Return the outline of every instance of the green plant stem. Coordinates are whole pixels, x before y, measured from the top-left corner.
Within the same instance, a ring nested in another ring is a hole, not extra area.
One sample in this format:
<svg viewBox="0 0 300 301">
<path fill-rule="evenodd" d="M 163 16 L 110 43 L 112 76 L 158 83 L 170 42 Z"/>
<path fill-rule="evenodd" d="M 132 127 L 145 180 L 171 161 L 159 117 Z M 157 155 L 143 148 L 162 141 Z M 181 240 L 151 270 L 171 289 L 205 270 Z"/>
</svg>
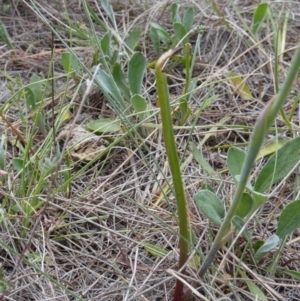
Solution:
<svg viewBox="0 0 300 301">
<path fill-rule="evenodd" d="M 260 115 L 255 125 L 249 146 L 249 147 L 241 173 L 239 182 L 230 207 L 218 232 L 212 246 L 199 271 L 199 276 L 202 278 L 212 263 L 218 251 L 227 241 L 224 237 L 228 233 L 230 224 L 240 201 L 250 175 L 253 164 L 269 129 L 275 120 L 276 116 L 280 111 L 292 87 L 292 85 L 298 73 L 300 65 L 300 45 L 295 54 L 286 78 L 279 93 L 268 103 Z M 259 208 L 257 207 L 251 210 L 255 210 Z"/>
<path fill-rule="evenodd" d="M 188 249 L 189 233 L 188 229 L 189 225 L 187 213 L 185 194 L 181 174 L 178 156 L 177 153 L 170 106 L 169 99 L 169 92 L 165 73 L 162 70 L 165 62 L 173 55 L 180 51 L 182 48 L 176 48 L 163 54 L 158 60 L 155 66 L 156 81 L 159 104 L 161 112 L 162 125 L 167 157 L 169 162 L 171 172 L 174 185 L 174 191 L 177 204 L 179 225 L 180 243 L 179 270 L 183 267 L 187 259 Z M 183 283 L 178 280 L 177 281 L 173 301 L 178 301 L 182 299 L 183 293 Z"/>
</svg>

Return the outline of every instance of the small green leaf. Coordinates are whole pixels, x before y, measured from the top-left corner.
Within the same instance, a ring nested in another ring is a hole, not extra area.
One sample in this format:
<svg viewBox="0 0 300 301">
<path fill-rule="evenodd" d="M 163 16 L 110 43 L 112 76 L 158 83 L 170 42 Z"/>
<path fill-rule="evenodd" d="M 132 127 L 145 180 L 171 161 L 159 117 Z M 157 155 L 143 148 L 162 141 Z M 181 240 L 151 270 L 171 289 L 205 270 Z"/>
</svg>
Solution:
<svg viewBox="0 0 300 301">
<path fill-rule="evenodd" d="M 145 113 L 148 107 L 147 100 L 146 102 L 145 98 L 138 94 L 136 94 L 132 96 L 131 100 L 130 100 L 133 107 L 137 113 Z"/>
<path fill-rule="evenodd" d="M 144 78 L 144 74 L 146 69 L 146 59 L 142 53 L 138 52 L 135 52 L 129 62 L 128 71 L 128 78 L 130 90 L 132 94 L 132 95 L 137 94 L 141 94 L 142 90 L 142 83 Z"/>
<path fill-rule="evenodd" d="M 177 22 L 173 24 L 173 28 L 175 35 L 175 40 L 176 46 L 181 40 L 181 43 L 180 43 L 182 46 L 186 44 L 188 41 L 188 39 L 186 35 L 187 33 L 185 27 L 180 23 Z"/>
<path fill-rule="evenodd" d="M 273 153 L 277 151 L 289 140 L 285 138 L 286 139 L 277 139 L 268 143 L 263 147 L 260 150 L 258 155 L 256 159 L 257 160 L 263 157 L 266 157 L 273 154 Z"/>
<path fill-rule="evenodd" d="M 224 207 L 221 201 L 215 194 L 208 190 L 201 190 L 195 194 L 195 200 L 197 205 L 205 216 L 212 222 L 217 225 L 220 226 L 224 217 L 225 212 Z"/>
<path fill-rule="evenodd" d="M 232 220 L 232 222 L 236 227 L 239 232 L 242 228 L 243 228 L 245 224 L 244 220 L 240 217 L 238 216 L 234 216 Z M 245 238 L 250 242 L 251 241 L 251 237 L 249 231 L 248 232 L 247 228 L 244 228 L 243 232 L 242 233 Z"/>
<path fill-rule="evenodd" d="M 107 15 L 111 21 L 112 23 L 115 27 L 116 29 L 116 23 L 114 15 L 114 12 L 111 5 L 110 4 L 107 0 L 100 0 L 101 6 L 105 11 Z"/>
<path fill-rule="evenodd" d="M 238 148 L 233 146 L 228 150 L 227 159 L 227 165 L 231 176 L 236 184 L 237 184 L 236 176 L 240 175 L 244 162 L 246 155 L 244 151 Z"/>
<path fill-rule="evenodd" d="M 11 43 L 9 35 L 5 26 L 1 21 L 0 23 L 0 40 L 2 40 L 10 50 L 14 48 L 13 47 Z"/>
<path fill-rule="evenodd" d="M 66 53 L 62 53 L 62 65 L 64 70 L 69 73 L 69 72 L 74 71 L 76 75 L 82 75 L 82 73 L 83 73 L 79 62 L 77 58 L 74 54 L 69 52 L 64 52 Z"/>
<path fill-rule="evenodd" d="M 236 215 L 242 218 L 246 217 L 251 211 L 251 209 L 253 205 L 253 200 L 251 196 L 247 193 L 243 193 L 242 197 L 241 198 L 240 202 L 239 202 L 235 212 Z"/>
<path fill-rule="evenodd" d="M 168 255 L 169 252 L 160 247 L 153 244 L 152 244 L 145 242 L 141 242 L 142 245 L 147 251 L 148 252 L 154 256 L 159 258 L 163 258 Z"/>
<path fill-rule="evenodd" d="M 153 27 L 151 27 L 149 32 L 151 41 L 153 45 L 153 47 L 157 55 L 159 55 L 160 49 L 160 40 L 157 30 Z"/>
<path fill-rule="evenodd" d="M 119 62 L 118 64 L 118 62 L 113 65 L 113 69 L 112 72 L 113 78 L 120 91 L 126 100 L 129 101 L 130 99 L 130 90 L 126 81 L 126 78 L 124 73 Z"/>
<path fill-rule="evenodd" d="M 6 136 L 3 134 L 1 135 L 0 146 L 0 170 L 4 170 L 8 167 L 6 165 L 6 161 L 5 144 Z"/>
<path fill-rule="evenodd" d="M 184 15 L 183 20 L 183 24 L 186 30 L 186 32 L 188 32 L 192 29 L 192 25 L 194 20 L 194 8 L 192 7 L 188 7 Z"/>
<path fill-rule="evenodd" d="M 255 284 L 247 277 L 246 273 L 239 269 L 237 270 L 244 279 L 249 289 L 249 290 L 254 297 L 255 295 L 255 300 L 265 301 L 269 301 L 268 300 L 265 295 L 259 287 Z"/>
<path fill-rule="evenodd" d="M 172 42 L 172 38 L 171 37 L 168 33 L 168 32 L 160 25 L 156 23 L 152 22 L 150 23 L 153 28 L 156 29 L 158 35 L 161 42 L 162 41 L 164 43 L 170 43 Z"/>
<path fill-rule="evenodd" d="M 102 38 L 100 42 L 101 49 L 104 55 L 108 57 L 109 59 L 111 56 L 111 32 L 110 30 L 106 32 L 106 33 Z"/>
<path fill-rule="evenodd" d="M 273 235 L 269 237 L 264 243 L 256 252 L 254 257 L 256 260 L 260 260 L 266 253 L 272 250 L 277 247 L 280 240 L 280 239 L 277 235 Z"/>
<path fill-rule="evenodd" d="M 130 49 L 133 50 L 135 49 L 139 42 L 141 34 L 141 30 L 140 27 L 136 27 L 132 29 L 129 34 L 125 41 L 125 42 Z"/>
<path fill-rule="evenodd" d="M 13 166 L 16 170 L 17 171 L 19 172 L 23 170 L 23 166 L 25 166 L 24 164 L 24 160 L 20 158 L 14 158 L 12 161 Z"/>
<path fill-rule="evenodd" d="M 181 22 L 181 19 L 179 13 L 179 6 L 178 4 L 173 2 L 170 7 L 172 20 L 172 23 Z"/>
<path fill-rule="evenodd" d="M 272 155 L 268 161 L 263 167 L 257 178 L 254 188 L 256 190 L 254 191 L 263 192 L 272 186 L 274 183 L 283 178 L 290 173 L 293 168 L 299 163 L 300 157 L 300 137 L 296 137 L 283 145 L 277 152 Z"/>
<path fill-rule="evenodd" d="M 300 200 L 295 200 L 287 205 L 282 211 L 279 218 L 278 225 L 276 232 L 276 233 L 279 237 L 283 239 L 285 236 L 290 234 L 295 230 L 300 227 Z"/>
<path fill-rule="evenodd" d="M 258 32 L 266 17 L 268 12 L 268 3 L 262 3 L 257 6 L 253 16 L 252 34 L 253 32 L 254 36 Z"/>
<path fill-rule="evenodd" d="M 100 87 L 104 90 L 112 95 L 118 102 L 122 107 L 125 111 L 125 105 L 123 99 L 123 98 L 117 85 L 116 86 L 116 82 L 112 79 L 110 75 L 109 75 L 104 71 L 100 69 L 96 77 L 97 82 Z"/>
<path fill-rule="evenodd" d="M 121 127 L 120 120 L 111 118 L 99 118 L 101 119 L 91 121 L 86 124 L 86 129 L 88 130 L 99 134 L 100 133 L 109 133 L 116 132 L 120 131 L 120 125 Z"/>
</svg>

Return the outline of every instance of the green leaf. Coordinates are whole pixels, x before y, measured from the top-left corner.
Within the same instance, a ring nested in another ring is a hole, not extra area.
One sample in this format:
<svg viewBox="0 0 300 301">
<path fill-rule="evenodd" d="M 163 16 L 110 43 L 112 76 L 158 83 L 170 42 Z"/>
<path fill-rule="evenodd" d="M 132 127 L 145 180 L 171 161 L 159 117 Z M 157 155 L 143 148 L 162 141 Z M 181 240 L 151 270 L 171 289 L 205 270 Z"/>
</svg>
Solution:
<svg viewBox="0 0 300 301">
<path fill-rule="evenodd" d="M 199 150 L 196 145 L 192 142 L 191 141 L 189 145 L 190 147 L 194 158 L 200 165 L 209 175 L 211 177 L 214 179 L 220 180 L 220 176 L 219 175 L 211 166 L 205 159 L 203 156 L 201 148 L 200 150 Z"/>
<path fill-rule="evenodd" d="M 164 43 L 170 43 L 172 42 L 172 38 L 171 37 L 165 29 L 160 25 L 156 23 L 152 22 L 150 22 L 151 26 L 155 29 L 156 29 L 158 35 L 161 42 L 162 41 Z"/>
<path fill-rule="evenodd" d="M 284 273 L 288 275 L 296 280 L 300 281 L 300 272 L 292 270 L 290 270 L 282 268 L 277 268 L 277 271 Z"/>
<path fill-rule="evenodd" d="M 11 43 L 9 35 L 6 28 L 4 24 L 0 21 L 0 40 L 2 40 L 10 50 L 14 48 L 13 47 Z"/>
<path fill-rule="evenodd" d="M 192 28 L 193 23 L 194 19 L 194 8 L 192 7 L 188 7 L 184 15 L 183 20 L 183 24 L 186 30 L 186 32 L 189 32 Z"/>
<path fill-rule="evenodd" d="M 198 207 L 199 207 L 201 211 L 210 221 L 219 226 L 220 226 L 224 217 L 225 212 L 224 207 L 221 201 L 215 194 L 208 190 L 200 190 L 200 191 L 196 193 L 195 198 L 196 203 Z"/>
<path fill-rule="evenodd" d="M 254 191 L 263 192 L 272 186 L 274 183 L 283 178 L 299 163 L 300 157 L 300 151 L 299 153 L 300 145 L 300 137 L 297 137 L 284 144 L 277 152 L 272 155 L 268 161 L 263 167 L 257 178 L 254 188 L 256 190 Z"/>
<path fill-rule="evenodd" d="M 252 34 L 253 32 L 254 36 L 258 32 L 266 17 L 268 12 L 268 3 L 262 3 L 257 6 L 253 16 Z"/>
<path fill-rule="evenodd" d="M 145 98 L 138 94 L 134 94 L 136 95 L 133 95 L 130 101 L 133 107 L 137 113 L 145 113 L 147 111 L 148 105 L 146 100 L 145 99 Z"/>
<path fill-rule="evenodd" d="M 146 69 L 146 59 L 142 53 L 138 52 L 134 53 L 129 62 L 128 71 L 128 78 L 130 90 L 132 94 L 132 95 L 137 94 L 141 94 L 142 90 L 142 83 L 144 78 L 144 74 Z"/>
<path fill-rule="evenodd" d="M 100 69 L 96 77 L 97 83 L 101 88 L 112 95 L 118 102 L 122 107 L 125 111 L 125 106 L 122 95 L 121 95 L 120 91 L 117 86 L 115 81 L 112 79 L 110 75 L 109 75 L 104 71 Z"/>
<path fill-rule="evenodd" d="M 243 193 L 243 194 L 241 198 L 240 202 L 239 202 L 235 212 L 236 215 L 242 218 L 246 217 L 251 211 L 251 209 L 253 205 L 253 200 L 251 196 L 247 193 Z"/>
<path fill-rule="evenodd" d="M 108 57 L 109 59 L 111 56 L 111 32 L 110 30 L 106 32 L 106 33 L 102 38 L 100 42 L 101 49 L 104 55 Z"/>
<path fill-rule="evenodd" d="M 69 72 L 74 71 L 76 75 L 82 75 L 83 72 L 82 71 L 81 66 L 77 58 L 74 54 L 69 52 L 64 52 L 66 53 L 62 53 L 62 65 L 64 70 L 69 73 Z"/>
<path fill-rule="evenodd" d="M 295 229 L 300 228 L 300 200 L 295 200 L 287 205 L 282 211 L 279 218 L 278 225 L 276 232 L 276 233 L 279 237 L 283 239 L 286 235 L 288 235 L 294 231 Z"/>
<path fill-rule="evenodd" d="M 186 98 L 182 98 L 179 100 L 180 116 L 180 125 L 184 125 L 186 122 L 188 118 L 191 114 L 192 113 L 188 105 L 187 100 Z"/>
<path fill-rule="evenodd" d="M 168 255 L 169 252 L 160 247 L 156 245 L 145 242 L 141 242 L 142 245 L 147 251 L 148 252 L 154 256 L 159 258 L 163 258 Z"/>
<path fill-rule="evenodd" d="M 256 160 L 257 160 L 263 157 L 266 157 L 273 154 L 273 153 L 277 151 L 289 140 L 285 138 L 283 139 L 277 139 L 266 144 L 265 146 L 261 148 L 258 155 L 257 156 Z"/>
<path fill-rule="evenodd" d="M 273 235 L 269 237 L 264 243 L 256 252 L 254 256 L 254 257 L 256 260 L 260 260 L 266 253 L 272 250 L 277 247 L 280 240 L 280 239 L 277 235 Z"/>
<path fill-rule="evenodd" d="M 178 4 L 173 2 L 170 7 L 171 13 L 172 23 L 181 22 L 181 19 L 179 13 L 179 6 Z"/>
<path fill-rule="evenodd" d="M 182 46 L 186 44 L 188 41 L 188 37 L 186 35 L 186 30 L 182 23 L 174 23 L 173 26 L 173 28 L 175 36 L 175 44 L 178 44 L 180 40 L 182 42 L 180 43 Z"/>
<path fill-rule="evenodd" d="M 85 127 L 86 127 L 87 130 L 97 133 L 97 134 L 117 132 L 120 131 L 120 127 L 121 125 L 120 120 L 112 118 L 99 118 L 101 119 L 91 121 L 87 123 Z"/>
<path fill-rule="evenodd" d="M 114 80 L 120 91 L 126 100 L 129 101 L 130 99 L 130 90 L 126 81 L 126 78 L 124 73 L 121 67 L 120 63 L 116 62 L 113 67 L 112 74 Z"/>
<path fill-rule="evenodd" d="M 132 29 L 126 39 L 125 42 L 130 49 L 133 50 L 135 49 L 139 42 L 141 34 L 142 31 L 141 31 L 140 27 L 136 27 Z"/>
<path fill-rule="evenodd" d="M 157 30 L 153 27 L 151 27 L 149 32 L 151 41 L 153 45 L 153 47 L 157 55 L 159 55 L 160 49 L 160 40 Z"/>
<path fill-rule="evenodd" d="M 239 232 L 242 228 L 243 228 L 245 224 L 244 220 L 240 217 L 238 216 L 234 216 L 232 220 L 232 222 L 236 227 Z M 250 242 L 251 241 L 251 237 L 249 232 L 246 227 L 245 229 L 244 227 L 244 231 L 243 229 L 242 235 Z"/>
<path fill-rule="evenodd" d="M 111 21 L 115 28 L 116 28 L 116 24 L 114 14 L 114 12 L 111 5 L 110 4 L 107 0 L 100 0 L 101 6 L 105 11 L 107 15 Z"/>
<path fill-rule="evenodd" d="M 255 284 L 247 277 L 246 273 L 239 269 L 238 270 L 240 274 L 244 279 L 249 289 L 249 290 L 254 297 L 255 295 L 255 300 L 265 301 L 269 301 L 268 300 L 265 295 L 259 287 Z"/>
<path fill-rule="evenodd" d="M 237 186 L 237 182 L 236 177 L 236 176 L 240 175 L 244 162 L 246 155 L 246 153 L 242 150 L 238 148 L 233 146 L 228 150 L 227 159 L 227 164 L 230 174 L 234 181 Z"/>
<path fill-rule="evenodd" d="M 24 160 L 20 158 L 14 158 L 12 161 L 13 166 L 16 170 L 17 172 L 21 172 L 23 170 L 23 166 L 25 166 L 24 164 Z"/>
</svg>

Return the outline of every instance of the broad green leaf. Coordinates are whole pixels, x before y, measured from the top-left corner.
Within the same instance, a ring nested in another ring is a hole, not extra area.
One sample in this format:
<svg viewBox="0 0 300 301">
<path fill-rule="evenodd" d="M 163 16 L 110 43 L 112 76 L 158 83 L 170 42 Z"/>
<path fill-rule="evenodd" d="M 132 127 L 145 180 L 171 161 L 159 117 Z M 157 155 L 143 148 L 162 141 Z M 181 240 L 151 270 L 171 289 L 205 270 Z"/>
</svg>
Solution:
<svg viewBox="0 0 300 301">
<path fill-rule="evenodd" d="M 269 237 L 264 243 L 256 252 L 254 257 L 256 260 L 260 260 L 266 253 L 276 248 L 277 247 L 280 240 L 280 239 L 277 235 L 273 235 Z"/>
<path fill-rule="evenodd" d="M 126 39 L 125 42 L 130 49 L 133 50 L 135 49 L 139 42 L 141 34 L 141 30 L 140 27 L 136 27 L 132 29 Z"/>
<path fill-rule="evenodd" d="M 268 13 L 268 3 L 262 3 L 257 6 L 253 16 L 252 33 L 255 35 L 257 33 L 265 19 Z"/>
<path fill-rule="evenodd" d="M 246 273 L 239 269 L 237 270 L 244 279 L 249 289 L 249 290 L 254 297 L 255 295 L 255 300 L 266 301 L 268 301 L 267 297 L 265 295 L 259 287 L 255 284 L 247 277 Z"/>
<path fill-rule="evenodd" d="M 120 91 L 124 97 L 126 101 L 129 101 L 130 99 L 130 90 L 126 81 L 126 78 L 124 73 L 121 67 L 120 63 L 116 62 L 113 67 L 112 74 L 114 80 Z"/>
<path fill-rule="evenodd" d="M 96 80 L 99 86 L 107 92 L 111 94 L 118 102 L 122 107 L 125 111 L 125 105 L 123 99 L 123 98 L 117 85 L 116 86 L 116 82 L 112 79 L 110 75 L 109 75 L 104 71 L 100 69 L 96 77 Z"/>
<path fill-rule="evenodd" d="M 300 200 L 296 200 L 288 204 L 282 211 L 279 218 L 278 225 L 276 232 L 276 233 L 279 237 L 283 239 L 285 236 L 290 234 L 295 230 L 300 227 Z"/>
<path fill-rule="evenodd" d="M 188 41 L 188 37 L 186 36 L 186 32 L 187 34 L 185 27 L 182 25 L 183 24 L 178 22 L 173 24 L 173 28 L 175 36 L 175 44 L 178 44 L 180 40 L 182 42 L 180 43 L 182 46 L 186 44 Z M 185 37 L 184 39 L 182 38 Z"/>
<path fill-rule="evenodd" d="M 179 13 L 179 5 L 177 3 L 173 2 L 170 7 L 171 13 L 172 23 L 181 22 L 181 19 Z"/>
<path fill-rule="evenodd" d="M 253 200 L 251 196 L 247 193 L 243 193 L 242 197 L 239 203 L 238 204 L 237 208 L 235 212 L 236 215 L 242 218 L 246 217 L 251 211 L 251 209 L 253 205 Z"/>
<path fill-rule="evenodd" d="M 153 47 L 157 55 L 159 55 L 160 49 L 160 40 L 157 30 L 153 27 L 151 27 L 149 32 L 151 41 L 153 45 Z"/>
<path fill-rule="evenodd" d="M 15 158 L 12 160 L 12 164 L 13 166 L 16 170 L 17 171 L 19 172 L 23 170 L 23 166 L 25 166 L 24 164 L 24 160 L 20 158 Z"/>
<path fill-rule="evenodd" d="M 104 55 L 110 58 L 111 54 L 111 32 L 110 30 L 106 32 L 106 33 L 102 38 L 100 42 L 101 49 Z"/>
<path fill-rule="evenodd" d="M 187 32 L 189 32 L 192 28 L 193 23 L 194 19 L 194 8 L 192 7 L 188 7 L 184 15 L 183 20 L 183 24 Z"/>
<path fill-rule="evenodd" d="M 4 24 L 0 21 L 0 40 L 2 40 L 10 50 L 13 49 L 13 46 L 12 46 L 10 38 L 6 28 Z"/>
<path fill-rule="evenodd" d="M 150 23 L 153 28 L 156 29 L 158 35 L 161 42 L 162 41 L 164 43 L 168 43 L 172 42 L 172 38 L 171 37 L 165 29 L 160 25 L 156 23 L 152 22 Z"/>
<path fill-rule="evenodd" d="M 211 177 L 214 179 L 215 179 L 219 180 L 220 178 L 219 174 L 213 169 L 209 163 L 210 162 L 207 162 L 203 156 L 202 151 L 198 149 L 196 145 L 192 142 L 189 143 L 194 158 L 200 165 L 209 175 Z"/>
<path fill-rule="evenodd" d="M 300 281 L 300 272 L 292 270 L 281 268 L 277 268 L 277 271 L 284 273 L 288 275 L 296 280 Z"/>
<path fill-rule="evenodd" d="M 111 5 L 110 5 L 109 1 L 105 0 L 100 0 L 101 6 L 105 11 L 107 15 L 111 21 L 114 26 L 116 27 L 115 17 L 114 16 L 114 12 Z"/>
<path fill-rule="evenodd" d="M 225 212 L 224 207 L 221 201 L 215 194 L 208 190 L 200 190 L 200 191 L 196 193 L 195 198 L 196 203 L 198 207 L 199 207 L 201 211 L 210 221 L 219 226 L 220 226 L 224 217 Z"/>
<path fill-rule="evenodd" d="M 243 79 L 238 75 L 232 72 L 229 72 L 228 77 L 229 83 L 230 83 L 232 87 L 234 92 L 238 93 L 241 98 L 246 101 L 246 100 L 250 100 L 252 99 L 252 95 L 251 91 L 249 87 Z"/>
<path fill-rule="evenodd" d="M 98 133 L 109 133 L 116 132 L 120 131 L 121 125 L 120 120 L 111 118 L 99 118 L 101 119 L 91 121 L 87 123 L 85 127 L 86 127 L 87 130 L 100 134 Z"/>
<path fill-rule="evenodd" d="M 163 258 L 168 255 L 169 252 L 160 247 L 156 245 L 145 242 L 141 242 L 142 245 L 147 251 L 148 252 L 154 256 L 159 258 Z"/>
<path fill-rule="evenodd" d="M 288 140 L 286 139 L 277 139 L 279 140 L 275 140 L 267 144 L 260 150 L 258 155 L 256 159 L 257 160 L 263 157 L 269 156 L 270 155 L 279 150 Z"/>
<path fill-rule="evenodd" d="M 132 95 L 137 94 L 141 94 L 142 90 L 142 83 L 144 78 L 144 74 L 146 69 L 146 59 L 142 53 L 138 52 L 137 52 L 135 53 L 134 53 L 129 62 L 128 71 L 128 78 L 130 90 Z"/>
<path fill-rule="evenodd" d="M 133 95 L 130 101 L 133 107 L 137 113 L 145 113 L 148 107 L 147 100 L 146 102 L 145 98 L 138 94 L 134 94 L 136 95 Z"/>
<path fill-rule="evenodd" d="M 237 184 L 236 176 L 240 175 L 246 155 L 246 153 L 242 150 L 234 146 L 229 148 L 227 155 L 227 165 L 231 176 L 236 184 Z"/>
<path fill-rule="evenodd" d="M 285 143 L 277 152 L 272 155 L 268 161 L 263 167 L 257 178 L 254 188 L 255 191 L 259 192 L 263 192 L 270 188 L 274 183 L 283 178 L 289 173 L 290 173 L 295 166 L 299 163 L 300 157 L 300 137 L 297 137 Z"/>
</svg>

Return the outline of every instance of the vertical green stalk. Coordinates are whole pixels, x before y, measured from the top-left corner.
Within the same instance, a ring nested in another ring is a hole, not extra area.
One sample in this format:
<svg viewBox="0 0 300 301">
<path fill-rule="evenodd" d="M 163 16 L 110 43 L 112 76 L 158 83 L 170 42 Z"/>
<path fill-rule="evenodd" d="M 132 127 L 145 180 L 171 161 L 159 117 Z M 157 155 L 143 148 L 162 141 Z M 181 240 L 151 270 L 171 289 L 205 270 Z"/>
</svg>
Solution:
<svg viewBox="0 0 300 301">
<path fill-rule="evenodd" d="M 186 262 L 187 261 L 189 234 L 188 230 L 189 224 L 187 214 L 186 202 L 184 188 L 182 180 L 179 162 L 177 153 L 170 106 L 168 86 L 165 73 L 162 70 L 165 63 L 170 57 L 179 52 L 182 48 L 176 48 L 166 52 L 160 57 L 156 63 L 155 68 L 157 90 L 162 122 L 163 135 L 165 143 L 167 157 L 168 159 L 174 185 L 174 191 L 177 204 L 179 225 L 180 243 L 179 269 L 181 269 Z M 178 301 L 182 300 L 183 292 L 183 283 L 177 279 L 173 301 Z"/>
</svg>

